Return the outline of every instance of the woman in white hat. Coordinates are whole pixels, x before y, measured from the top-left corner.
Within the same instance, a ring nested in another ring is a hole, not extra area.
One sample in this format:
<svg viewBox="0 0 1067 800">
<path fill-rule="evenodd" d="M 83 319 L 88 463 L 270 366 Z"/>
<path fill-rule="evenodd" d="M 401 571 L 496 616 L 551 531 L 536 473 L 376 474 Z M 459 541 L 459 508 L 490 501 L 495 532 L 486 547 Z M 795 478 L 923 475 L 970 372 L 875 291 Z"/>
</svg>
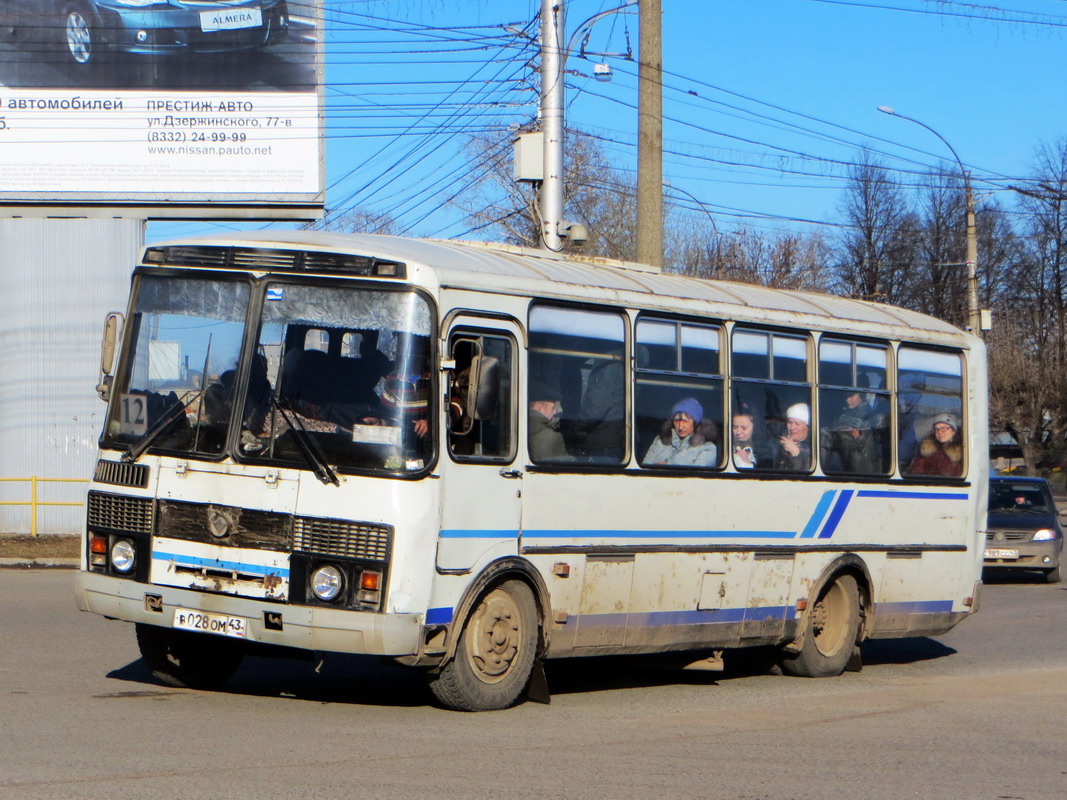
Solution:
<svg viewBox="0 0 1067 800">
<path fill-rule="evenodd" d="M 958 417 L 950 412 L 934 417 L 930 433 L 919 444 L 918 453 L 905 470 L 907 474 L 955 477 L 962 475 L 963 467 L 963 446 Z"/>
<path fill-rule="evenodd" d="M 786 414 L 786 434 L 780 437 L 778 441 L 780 452 L 776 461 L 776 468 L 789 471 L 805 471 L 809 469 L 811 464 L 811 448 L 809 438 L 811 416 L 809 406 L 804 403 L 796 403 L 788 408 Z"/>
</svg>

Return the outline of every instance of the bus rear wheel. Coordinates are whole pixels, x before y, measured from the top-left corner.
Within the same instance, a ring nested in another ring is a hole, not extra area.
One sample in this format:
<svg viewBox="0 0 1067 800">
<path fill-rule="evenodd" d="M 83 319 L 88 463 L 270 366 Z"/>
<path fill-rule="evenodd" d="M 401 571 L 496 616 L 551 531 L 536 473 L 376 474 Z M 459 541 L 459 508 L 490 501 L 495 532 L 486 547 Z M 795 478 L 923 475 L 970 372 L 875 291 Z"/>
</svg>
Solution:
<svg viewBox="0 0 1067 800">
<path fill-rule="evenodd" d="M 215 689 L 231 677 L 241 663 L 244 654 L 240 643 L 214 635 L 179 631 L 143 624 L 136 624 L 136 633 L 138 646 L 144 661 L 158 679 L 167 685 L 184 688 L 203 689 Z"/>
<path fill-rule="evenodd" d="M 847 665 L 856 644 L 859 625 L 859 590 L 855 577 L 848 574 L 840 574 L 824 585 L 806 617 L 806 628 L 803 645 L 799 653 L 784 656 L 781 662 L 782 670 L 789 675 L 804 677 L 829 677 L 841 674 Z"/>
<path fill-rule="evenodd" d="M 486 711 L 507 708 L 522 698 L 529 684 L 536 653 L 538 618 L 534 596 L 528 585 L 518 580 L 509 580 L 487 590 L 480 598 L 464 624 L 454 657 L 432 678 L 430 686 L 435 697 L 447 708 L 462 711 Z"/>
</svg>

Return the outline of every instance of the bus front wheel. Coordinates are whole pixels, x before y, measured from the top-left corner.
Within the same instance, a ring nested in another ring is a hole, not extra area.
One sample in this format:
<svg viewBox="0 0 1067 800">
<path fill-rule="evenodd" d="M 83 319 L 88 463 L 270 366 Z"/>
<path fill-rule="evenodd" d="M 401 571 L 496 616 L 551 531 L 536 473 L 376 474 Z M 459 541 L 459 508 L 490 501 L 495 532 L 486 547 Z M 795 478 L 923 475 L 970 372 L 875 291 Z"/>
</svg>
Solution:
<svg viewBox="0 0 1067 800">
<path fill-rule="evenodd" d="M 463 711 L 486 711 L 507 708 L 522 698 L 529 684 L 536 653 L 538 617 L 534 596 L 528 585 L 518 580 L 508 580 L 488 590 L 481 596 L 462 629 L 454 657 L 432 678 L 430 686 L 435 697 L 447 708 Z"/>
<path fill-rule="evenodd" d="M 855 577 L 848 574 L 840 574 L 824 586 L 807 614 L 804 640 L 800 652 L 783 656 L 781 665 L 784 672 L 791 675 L 805 677 L 826 677 L 840 675 L 847 665 L 856 644 L 859 625 L 859 591 Z"/>
<path fill-rule="evenodd" d="M 204 689 L 215 689 L 231 677 L 241 663 L 244 654 L 240 643 L 214 635 L 172 630 L 150 625 L 136 624 L 137 643 L 143 659 L 156 677 L 167 685 L 185 688 Z"/>
</svg>

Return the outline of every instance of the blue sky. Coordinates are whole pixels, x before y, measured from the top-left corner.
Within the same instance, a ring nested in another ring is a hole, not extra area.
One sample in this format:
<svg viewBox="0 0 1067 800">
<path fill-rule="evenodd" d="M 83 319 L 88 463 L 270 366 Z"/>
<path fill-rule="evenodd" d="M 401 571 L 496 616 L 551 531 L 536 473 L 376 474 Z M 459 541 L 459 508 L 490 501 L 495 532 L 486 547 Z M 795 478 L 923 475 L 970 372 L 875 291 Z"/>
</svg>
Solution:
<svg viewBox="0 0 1067 800">
<path fill-rule="evenodd" d="M 664 171 L 668 195 L 693 208 L 695 196 L 724 231 L 743 225 L 769 231 L 792 229 L 832 231 L 845 182 L 847 166 L 866 145 L 908 185 L 918 172 L 951 160 L 949 149 L 921 126 L 877 112 L 882 104 L 927 123 L 949 141 L 972 172 L 980 201 L 1013 204 L 1015 186 L 1031 172 L 1036 146 L 1067 136 L 1067 106 L 1061 73 L 1067 32 L 1067 3 L 1062 0 L 1006 0 L 980 4 L 910 0 L 663 0 L 665 150 Z M 531 60 L 540 0 L 350 0 L 326 3 L 327 206 L 336 211 L 353 204 L 375 213 L 389 212 L 409 235 L 463 236 L 470 227 L 448 201 L 464 181 L 469 158 L 462 149 L 467 135 L 522 124 L 536 114 L 535 77 Z M 581 57 L 579 35 L 568 63 L 567 123 L 598 135 L 609 158 L 622 170 L 636 169 L 636 64 L 625 56 L 628 42 L 636 56 L 639 33 L 635 7 L 605 17 L 592 26 L 587 50 L 609 55 Z M 568 36 L 597 13 L 623 4 L 624 0 L 566 0 Z M 225 223 L 150 223 L 149 240 L 246 226 Z M 596 62 L 611 65 L 613 81 L 599 82 L 590 77 Z"/>
</svg>

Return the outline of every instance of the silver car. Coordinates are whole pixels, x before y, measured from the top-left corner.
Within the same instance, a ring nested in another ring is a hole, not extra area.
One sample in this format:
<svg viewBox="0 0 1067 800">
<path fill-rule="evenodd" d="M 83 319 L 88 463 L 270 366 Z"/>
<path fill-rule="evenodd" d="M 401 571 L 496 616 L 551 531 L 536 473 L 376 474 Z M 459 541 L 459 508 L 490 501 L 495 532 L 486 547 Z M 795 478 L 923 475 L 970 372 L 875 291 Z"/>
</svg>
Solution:
<svg viewBox="0 0 1067 800">
<path fill-rule="evenodd" d="M 988 569 L 1037 570 L 1042 572 L 1047 582 L 1054 583 L 1061 581 L 1060 569 L 1063 546 L 1063 527 L 1047 481 L 1041 478 L 1015 477 L 995 477 L 990 479 L 987 531 L 984 555 L 984 567 Z"/>
</svg>

